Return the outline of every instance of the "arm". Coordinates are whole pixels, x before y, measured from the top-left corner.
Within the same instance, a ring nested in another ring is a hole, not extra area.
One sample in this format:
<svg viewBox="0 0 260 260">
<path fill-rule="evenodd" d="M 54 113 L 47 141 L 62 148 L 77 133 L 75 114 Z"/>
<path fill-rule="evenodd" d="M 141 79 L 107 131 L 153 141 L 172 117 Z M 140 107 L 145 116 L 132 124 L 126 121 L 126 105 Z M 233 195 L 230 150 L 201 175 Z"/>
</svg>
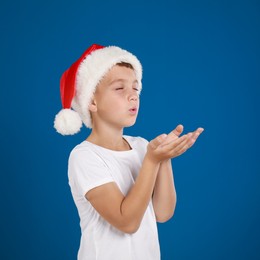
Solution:
<svg viewBox="0 0 260 260">
<path fill-rule="evenodd" d="M 174 182 L 171 160 L 169 159 L 161 163 L 156 181 L 152 200 L 157 222 L 165 222 L 169 220 L 173 215 L 175 210 L 176 204 L 176 192 Z M 179 138 L 179 137 L 183 131 L 183 125 L 178 125 L 167 137 L 161 145 L 166 145 Z M 201 128 L 199 128 L 191 134 L 190 148 L 193 145 L 200 134 L 204 130 Z"/>
<path fill-rule="evenodd" d="M 86 195 L 86 197 L 101 216 L 109 222 L 113 226 L 126 233 L 133 233 L 137 231 L 142 220 L 144 214 L 151 199 L 155 184 L 161 162 L 177 156 L 184 152 L 190 147 L 191 141 L 191 134 L 187 134 L 171 142 L 161 146 L 167 135 L 162 135 L 151 141 L 148 145 L 146 154 L 138 176 L 134 185 L 126 196 L 123 195 L 115 183 L 110 183 L 99 186 L 89 191 Z"/>
<path fill-rule="evenodd" d="M 153 196 L 152 200 L 157 222 L 165 222 L 169 220 L 173 216 L 176 205 L 176 193 L 173 176 L 171 160 L 163 161 L 160 166 L 159 171 L 155 185 Z M 183 131 L 183 125 L 178 125 L 167 137 L 162 144 L 170 143 L 172 141 L 177 139 Z"/>
<path fill-rule="evenodd" d="M 167 221 L 173 216 L 176 204 L 176 192 L 174 182 L 172 169 L 171 160 L 169 159 L 170 160 L 163 161 L 160 166 L 156 181 L 152 200 L 155 213 L 157 222 L 165 222 Z"/>
<path fill-rule="evenodd" d="M 100 186 L 91 190 L 86 194 L 86 198 L 90 201 L 93 206 L 103 218 L 105 218 L 109 223 L 125 233 L 133 233 L 137 231 L 141 222 L 143 216 L 150 200 L 152 195 L 153 190 L 159 167 L 159 163 L 154 163 L 146 157 L 143 162 L 140 172 L 133 187 L 125 197 L 121 192 L 118 187 L 115 183 L 111 183 Z"/>
</svg>

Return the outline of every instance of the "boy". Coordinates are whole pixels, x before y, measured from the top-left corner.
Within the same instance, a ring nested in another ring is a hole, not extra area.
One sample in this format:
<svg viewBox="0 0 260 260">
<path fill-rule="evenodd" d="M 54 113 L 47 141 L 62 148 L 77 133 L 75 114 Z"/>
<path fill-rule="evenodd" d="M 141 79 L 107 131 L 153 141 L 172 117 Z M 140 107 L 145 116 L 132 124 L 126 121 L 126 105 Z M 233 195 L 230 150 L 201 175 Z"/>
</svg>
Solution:
<svg viewBox="0 0 260 260">
<path fill-rule="evenodd" d="M 80 129 L 82 122 L 93 130 L 87 139 L 73 149 L 70 155 L 68 169 L 69 183 L 74 201 L 77 207 L 80 218 L 81 234 L 81 241 L 78 256 L 79 260 L 95 259 L 100 260 L 160 260 L 160 252 L 156 222 L 164 222 L 170 219 L 173 215 L 176 203 L 176 197 L 171 164 L 171 159 L 182 154 L 193 145 L 203 129 L 199 128 L 192 133 L 180 136 L 183 130 L 182 125 L 177 126 L 169 135 L 163 134 L 157 137 L 149 143 L 141 137 L 132 137 L 123 135 L 123 128 L 134 125 L 138 113 L 139 103 L 139 95 L 141 90 L 142 68 L 138 59 L 130 53 L 117 47 L 105 47 L 94 44 L 62 75 L 60 88 L 63 110 L 56 116 L 54 125 L 58 132 L 64 135 L 77 133 Z"/>
</svg>

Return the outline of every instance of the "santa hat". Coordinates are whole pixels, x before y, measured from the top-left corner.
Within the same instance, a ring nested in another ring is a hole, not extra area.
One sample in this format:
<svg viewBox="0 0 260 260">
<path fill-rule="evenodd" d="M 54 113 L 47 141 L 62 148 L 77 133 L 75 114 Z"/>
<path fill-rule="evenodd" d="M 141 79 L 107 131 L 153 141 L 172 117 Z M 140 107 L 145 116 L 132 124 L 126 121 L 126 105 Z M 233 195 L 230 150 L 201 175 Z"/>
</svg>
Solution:
<svg viewBox="0 0 260 260">
<path fill-rule="evenodd" d="M 73 135 L 80 131 L 83 122 L 88 128 L 92 128 L 91 120 L 91 116 L 88 108 L 98 84 L 108 71 L 115 65 L 122 62 L 128 63 L 132 65 L 135 72 L 137 80 L 139 84 L 139 92 L 141 91 L 142 67 L 140 62 L 134 55 L 127 51 L 115 46 L 104 47 L 104 46 L 93 44 L 88 48 L 76 62 L 72 64 L 70 68 L 65 71 L 62 76 L 60 82 L 60 90 L 62 105 L 63 109 L 55 116 L 54 126 L 58 133 L 65 135 Z"/>
</svg>

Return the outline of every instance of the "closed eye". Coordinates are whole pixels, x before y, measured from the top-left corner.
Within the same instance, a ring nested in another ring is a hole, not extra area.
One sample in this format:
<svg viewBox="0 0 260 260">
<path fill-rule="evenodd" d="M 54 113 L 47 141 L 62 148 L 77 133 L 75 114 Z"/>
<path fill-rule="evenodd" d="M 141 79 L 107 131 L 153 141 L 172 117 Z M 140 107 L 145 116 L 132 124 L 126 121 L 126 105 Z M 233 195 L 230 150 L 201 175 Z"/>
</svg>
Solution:
<svg viewBox="0 0 260 260">
<path fill-rule="evenodd" d="M 122 90 L 124 88 L 122 87 L 118 87 L 120 88 L 116 88 L 115 90 Z"/>
<path fill-rule="evenodd" d="M 136 80 L 132 86 L 135 91 L 139 91 L 139 85 L 137 81 Z"/>
</svg>

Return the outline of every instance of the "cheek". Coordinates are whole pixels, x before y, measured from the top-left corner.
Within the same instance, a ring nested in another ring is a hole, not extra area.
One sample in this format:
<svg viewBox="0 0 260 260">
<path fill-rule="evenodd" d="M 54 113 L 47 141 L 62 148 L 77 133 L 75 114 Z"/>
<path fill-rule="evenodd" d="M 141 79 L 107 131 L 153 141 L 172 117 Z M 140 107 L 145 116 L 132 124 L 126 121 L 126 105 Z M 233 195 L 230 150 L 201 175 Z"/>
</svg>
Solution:
<svg viewBox="0 0 260 260">
<path fill-rule="evenodd" d="M 110 96 L 105 98 L 99 103 L 98 109 L 104 113 L 107 113 L 112 114 L 116 113 L 120 111 L 122 107 L 122 103 L 120 97 Z"/>
</svg>

